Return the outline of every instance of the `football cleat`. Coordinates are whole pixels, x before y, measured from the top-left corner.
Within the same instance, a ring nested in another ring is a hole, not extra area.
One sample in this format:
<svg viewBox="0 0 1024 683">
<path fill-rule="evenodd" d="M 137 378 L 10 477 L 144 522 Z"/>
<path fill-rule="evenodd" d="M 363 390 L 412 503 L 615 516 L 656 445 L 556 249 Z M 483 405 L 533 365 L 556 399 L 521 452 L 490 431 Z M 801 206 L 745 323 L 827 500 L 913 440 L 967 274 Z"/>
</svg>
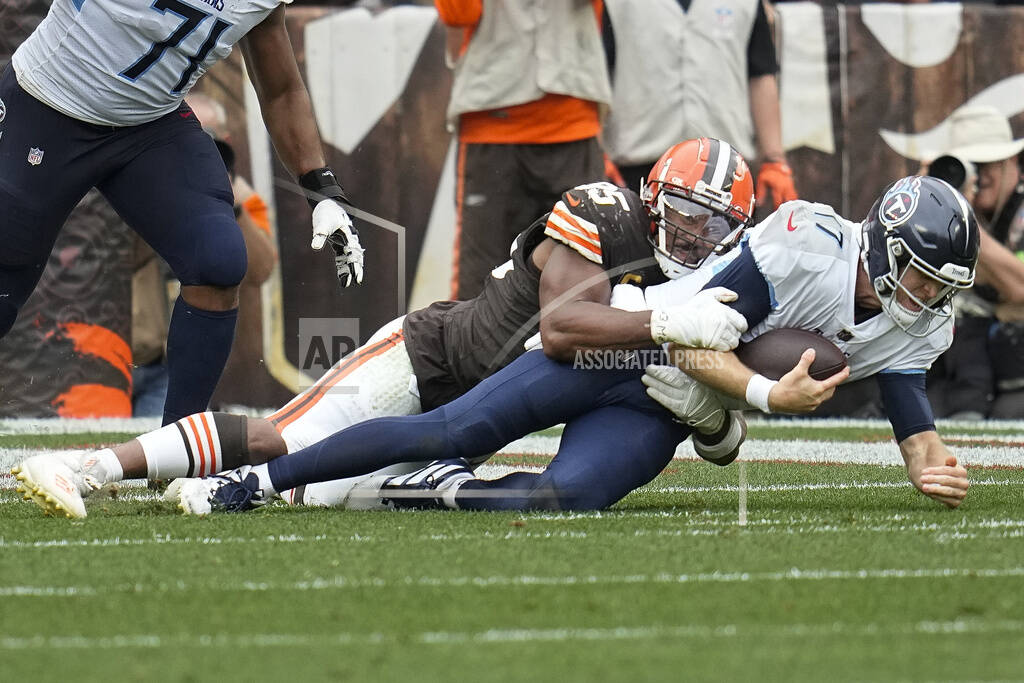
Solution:
<svg viewBox="0 0 1024 683">
<path fill-rule="evenodd" d="M 259 482 L 259 477 L 252 471 L 252 466 L 243 466 L 235 470 L 198 479 L 185 479 L 178 489 L 178 507 L 184 514 L 204 516 L 212 512 L 243 512 L 265 504 L 270 500 L 271 496 L 265 496 Z"/>
<path fill-rule="evenodd" d="M 180 477 L 172 480 L 164 490 L 161 495 L 162 499 L 167 502 L 176 503 L 179 501 L 179 493 L 182 486 L 186 483 L 194 480 L 190 478 Z"/>
<path fill-rule="evenodd" d="M 726 411 L 727 424 L 715 434 L 711 435 L 695 430 L 692 435 L 692 442 L 695 452 L 702 458 L 707 461 L 720 466 L 725 466 L 731 464 L 739 454 L 740 447 L 745 440 L 747 432 L 747 426 L 742 411 L 738 410 Z"/>
<path fill-rule="evenodd" d="M 80 455 L 73 453 L 57 453 L 30 457 L 14 467 L 11 472 L 18 481 L 17 490 L 25 500 L 33 502 L 43 509 L 44 514 L 72 518 L 85 518 L 87 514 L 83 498 L 101 487 L 101 483 L 82 469 Z"/>
<path fill-rule="evenodd" d="M 475 478 L 468 461 L 462 458 L 434 461 L 425 467 L 412 473 L 389 477 L 382 482 L 379 489 L 381 501 L 387 507 L 417 509 L 434 509 L 457 508 L 454 497 L 460 485 L 468 480 Z"/>
</svg>

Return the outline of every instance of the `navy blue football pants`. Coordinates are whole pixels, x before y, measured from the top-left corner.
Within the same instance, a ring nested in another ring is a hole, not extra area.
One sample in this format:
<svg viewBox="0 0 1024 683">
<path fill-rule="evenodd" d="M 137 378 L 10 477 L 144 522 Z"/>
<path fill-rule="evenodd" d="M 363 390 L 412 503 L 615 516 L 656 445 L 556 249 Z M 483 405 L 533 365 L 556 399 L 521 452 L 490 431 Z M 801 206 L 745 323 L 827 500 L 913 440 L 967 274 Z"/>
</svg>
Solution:
<svg viewBox="0 0 1024 683">
<path fill-rule="evenodd" d="M 652 480 L 670 461 L 679 442 L 687 437 L 690 430 L 647 396 L 640 380 L 642 369 L 618 370 L 584 370 L 550 360 L 540 351 L 529 352 L 450 403 L 420 415 L 374 419 L 351 426 L 307 448 L 267 463 L 275 490 L 284 491 L 304 484 L 362 475 L 396 463 L 486 455 L 527 434 L 566 422 L 558 453 L 543 473 L 518 473 L 490 482 L 468 482 L 459 490 L 458 506 L 468 509 L 600 509 L 611 505 L 636 488 Z"/>
<path fill-rule="evenodd" d="M 59 230 L 74 207 L 92 186 L 98 188 L 122 218 L 164 258 L 183 285 L 233 286 L 239 284 L 246 271 L 246 253 L 243 238 L 233 214 L 233 198 L 227 171 L 212 139 L 202 131 L 200 123 L 186 105 L 150 123 L 120 128 L 88 124 L 65 116 L 22 91 L 10 66 L 0 78 L 0 95 L 5 111 L 0 128 L 0 337 L 10 329 L 19 310 L 38 283 Z"/>
</svg>

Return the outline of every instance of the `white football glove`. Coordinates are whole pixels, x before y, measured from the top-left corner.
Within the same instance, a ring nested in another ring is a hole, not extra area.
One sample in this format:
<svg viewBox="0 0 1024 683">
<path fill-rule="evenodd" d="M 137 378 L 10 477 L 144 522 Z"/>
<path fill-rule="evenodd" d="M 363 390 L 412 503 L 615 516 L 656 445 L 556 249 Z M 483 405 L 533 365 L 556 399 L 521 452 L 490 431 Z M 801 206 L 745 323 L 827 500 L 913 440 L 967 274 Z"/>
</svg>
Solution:
<svg viewBox="0 0 1024 683">
<path fill-rule="evenodd" d="M 735 348 L 741 335 L 747 330 L 746 318 L 723 303 L 737 300 L 737 294 L 725 288 L 715 287 L 700 292 L 681 305 L 651 311 L 651 338 L 657 343 L 673 342 L 687 347 L 712 349 L 718 351 L 729 351 Z"/>
<path fill-rule="evenodd" d="M 613 287 L 610 302 L 610 306 L 617 309 L 633 312 L 648 310 L 650 308 L 646 302 L 645 293 L 643 289 L 635 285 L 627 284 L 620 284 Z"/>
<path fill-rule="evenodd" d="M 314 206 L 312 215 L 313 235 L 311 247 L 319 251 L 328 240 L 334 250 L 337 275 L 342 288 L 362 282 L 363 274 L 364 249 L 361 247 L 358 236 L 351 219 L 343 207 L 333 199 L 323 199 Z"/>
<path fill-rule="evenodd" d="M 725 419 L 725 411 L 715 391 L 695 380 L 674 366 L 651 365 L 646 368 L 642 381 L 647 388 L 646 392 L 651 398 L 674 414 L 677 420 L 686 424 L 705 434 L 712 434 L 720 429 Z"/>
</svg>

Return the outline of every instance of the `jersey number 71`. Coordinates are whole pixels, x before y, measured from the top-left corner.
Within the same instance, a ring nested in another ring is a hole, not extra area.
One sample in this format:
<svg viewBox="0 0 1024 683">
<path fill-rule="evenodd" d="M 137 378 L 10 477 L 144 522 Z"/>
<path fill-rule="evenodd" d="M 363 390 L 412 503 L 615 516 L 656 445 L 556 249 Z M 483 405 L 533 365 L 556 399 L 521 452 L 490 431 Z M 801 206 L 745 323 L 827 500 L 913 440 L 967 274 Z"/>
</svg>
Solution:
<svg viewBox="0 0 1024 683">
<path fill-rule="evenodd" d="M 154 0 L 151 8 L 163 14 L 169 11 L 181 17 L 183 22 L 164 40 L 153 44 L 149 51 L 128 68 L 121 72 L 120 76 L 134 82 L 153 66 L 163 55 L 168 48 L 176 47 L 202 23 L 211 15 L 180 0 Z M 200 64 L 204 61 L 223 33 L 231 24 L 217 18 L 207 38 L 194 56 L 189 57 L 189 63 L 171 92 L 178 93 L 186 86 Z"/>
</svg>

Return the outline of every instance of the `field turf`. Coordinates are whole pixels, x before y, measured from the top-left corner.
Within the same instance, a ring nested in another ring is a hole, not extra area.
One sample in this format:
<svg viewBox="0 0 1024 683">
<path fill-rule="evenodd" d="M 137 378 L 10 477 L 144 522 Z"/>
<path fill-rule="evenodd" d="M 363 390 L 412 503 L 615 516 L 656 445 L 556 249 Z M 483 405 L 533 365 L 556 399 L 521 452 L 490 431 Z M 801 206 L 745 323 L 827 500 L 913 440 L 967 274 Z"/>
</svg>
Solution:
<svg viewBox="0 0 1024 683">
<path fill-rule="evenodd" d="M 744 464 L 746 524 L 740 524 L 739 466 L 720 468 L 683 458 L 609 512 L 591 513 L 352 512 L 272 506 L 247 515 L 187 518 L 140 486 L 125 486 L 118 497 L 90 501 L 88 520 L 49 519 L 14 495 L 12 478 L 0 477 L 0 647 L 4 681 L 471 681 L 881 680 L 1024 680 L 1024 459 L 1019 428 L 957 429 L 954 450 L 970 463 L 976 451 L 1011 466 L 975 467 L 968 502 L 956 512 L 939 507 L 910 489 L 902 467 L 876 464 L 807 464 L 800 455 L 808 449 L 839 463 L 852 449 L 878 448 L 897 464 L 897 447 L 884 442 L 884 426 L 796 423 L 756 425 L 750 451 L 778 456 Z M 0 459 L 21 457 L 27 450 L 104 443 L 125 433 L 109 428 L 101 433 L 0 434 Z M 542 466 L 545 456 L 506 454 L 495 459 L 499 466 Z"/>
</svg>

